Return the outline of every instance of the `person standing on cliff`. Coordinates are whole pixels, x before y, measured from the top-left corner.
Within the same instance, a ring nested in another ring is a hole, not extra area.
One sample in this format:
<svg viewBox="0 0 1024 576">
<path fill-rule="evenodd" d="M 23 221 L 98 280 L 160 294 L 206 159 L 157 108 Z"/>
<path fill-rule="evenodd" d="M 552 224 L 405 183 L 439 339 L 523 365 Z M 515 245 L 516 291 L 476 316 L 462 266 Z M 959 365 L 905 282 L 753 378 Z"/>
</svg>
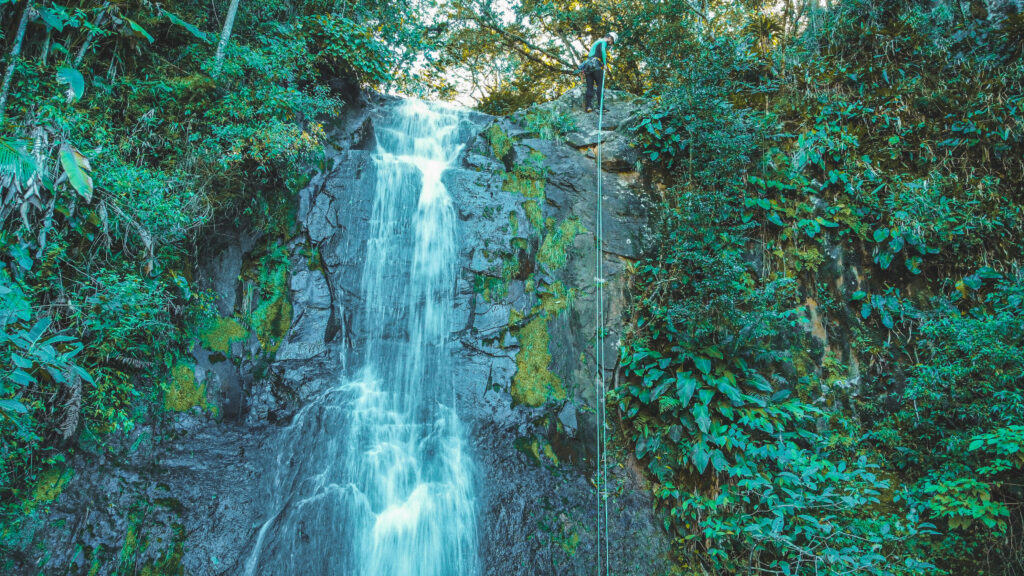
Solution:
<svg viewBox="0 0 1024 576">
<path fill-rule="evenodd" d="M 585 112 L 589 113 L 593 111 L 592 103 L 595 95 L 599 90 L 603 90 L 604 72 L 607 62 L 608 51 L 611 45 L 615 44 L 617 38 L 614 32 L 610 32 L 602 38 L 593 43 L 587 59 L 582 65 L 580 69 L 586 83 L 585 104 Z M 598 104 L 601 105 L 600 97 L 598 93 Z"/>
</svg>

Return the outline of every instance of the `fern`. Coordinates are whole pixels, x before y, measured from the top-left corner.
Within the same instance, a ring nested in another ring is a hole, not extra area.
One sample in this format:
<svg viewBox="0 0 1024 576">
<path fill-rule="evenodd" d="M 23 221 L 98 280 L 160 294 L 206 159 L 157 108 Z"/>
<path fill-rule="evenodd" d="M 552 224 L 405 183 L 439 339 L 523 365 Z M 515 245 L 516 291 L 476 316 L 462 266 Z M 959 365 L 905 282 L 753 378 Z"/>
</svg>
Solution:
<svg viewBox="0 0 1024 576">
<path fill-rule="evenodd" d="M 658 398 L 659 410 L 659 414 L 665 414 L 666 412 L 670 412 L 680 407 L 682 403 L 675 397 L 666 395 Z"/>
<path fill-rule="evenodd" d="M 68 440 L 74 433 L 78 427 L 80 416 L 82 397 L 82 379 L 79 375 L 75 374 L 71 379 L 71 396 L 65 408 L 59 431 L 63 439 Z"/>
</svg>

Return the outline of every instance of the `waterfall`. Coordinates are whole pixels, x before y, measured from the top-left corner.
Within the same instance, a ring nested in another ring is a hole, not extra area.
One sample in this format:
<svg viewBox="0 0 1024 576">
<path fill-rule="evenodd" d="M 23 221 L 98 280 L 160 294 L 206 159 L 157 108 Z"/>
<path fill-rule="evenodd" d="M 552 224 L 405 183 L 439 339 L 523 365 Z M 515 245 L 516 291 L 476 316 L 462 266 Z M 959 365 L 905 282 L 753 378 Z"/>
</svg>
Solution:
<svg viewBox="0 0 1024 576">
<path fill-rule="evenodd" d="M 377 123 L 376 190 L 360 285 L 362 308 L 357 324 L 363 338 L 362 365 L 354 377 L 345 378 L 304 407 L 270 445 L 276 454 L 269 491 L 272 507 L 243 569 L 246 575 L 312 574 L 366 576 L 472 576 L 478 573 L 475 504 L 471 462 L 466 449 L 466 437 L 455 408 L 449 338 L 457 268 L 456 220 L 451 198 L 441 176 L 460 154 L 463 137 L 460 112 L 416 101 L 404 101 Z"/>
</svg>

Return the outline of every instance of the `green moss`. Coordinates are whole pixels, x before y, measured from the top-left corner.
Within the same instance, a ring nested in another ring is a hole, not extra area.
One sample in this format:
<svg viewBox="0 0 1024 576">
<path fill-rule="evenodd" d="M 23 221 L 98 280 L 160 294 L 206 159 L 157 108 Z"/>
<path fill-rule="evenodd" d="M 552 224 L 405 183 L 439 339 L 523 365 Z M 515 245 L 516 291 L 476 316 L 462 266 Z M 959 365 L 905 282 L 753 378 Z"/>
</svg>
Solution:
<svg viewBox="0 0 1024 576">
<path fill-rule="evenodd" d="M 129 522 L 125 537 L 119 556 L 118 564 L 120 573 L 134 573 L 136 563 L 136 559 L 139 553 L 145 550 L 146 544 L 146 540 L 140 534 L 139 518 L 133 513 Z"/>
<path fill-rule="evenodd" d="M 545 286 L 547 290 L 539 293 L 540 301 L 534 309 L 535 314 L 542 311 L 550 318 L 565 310 L 570 306 L 573 295 L 572 290 L 567 290 L 562 282 L 557 282 L 553 284 Z"/>
<path fill-rule="evenodd" d="M 578 533 L 574 532 L 564 539 L 558 541 L 564 552 L 570 556 L 575 556 L 580 541 Z"/>
<path fill-rule="evenodd" d="M 514 447 L 529 458 L 533 464 L 540 465 L 540 453 L 537 440 L 532 438 L 523 437 L 521 438 L 517 438 L 514 442 Z"/>
<path fill-rule="evenodd" d="M 519 178 L 543 181 L 546 177 L 546 169 L 544 163 L 545 158 L 543 154 L 537 151 L 531 151 L 529 155 L 525 161 L 515 166 L 513 171 Z"/>
<path fill-rule="evenodd" d="M 815 373 L 817 365 L 806 350 L 802 347 L 795 347 L 792 353 L 792 363 L 796 372 L 797 382 L 795 389 L 800 399 L 809 403 L 814 402 L 820 394 L 820 389 L 818 379 Z"/>
<path fill-rule="evenodd" d="M 537 179 L 512 172 L 505 174 L 502 187 L 504 191 L 520 194 L 528 198 L 544 198 L 545 192 L 545 181 L 542 179 Z"/>
<path fill-rule="evenodd" d="M 318 246 L 307 243 L 298 248 L 298 252 L 305 260 L 307 267 L 310 271 L 321 271 L 325 270 L 321 254 L 320 255 Z"/>
<path fill-rule="evenodd" d="M 508 284 L 504 279 L 488 275 L 476 274 L 474 277 L 474 292 L 482 295 L 485 301 L 490 302 L 496 302 L 504 299 L 508 292 Z"/>
<path fill-rule="evenodd" d="M 45 506 L 53 502 L 58 498 L 72 478 L 74 473 L 72 469 L 59 466 L 54 466 L 41 473 L 35 483 L 32 493 L 32 497 L 25 502 L 23 509 L 27 515 L 40 506 Z"/>
<path fill-rule="evenodd" d="M 535 200 L 529 200 L 523 203 L 523 207 L 527 220 L 533 228 L 535 230 L 539 232 L 543 230 L 543 225 L 544 221 L 541 208 Z"/>
<path fill-rule="evenodd" d="M 536 407 L 551 401 L 560 401 L 566 399 L 566 392 L 560 378 L 549 370 L 551 359 L 546 316 L 537 316 L 518 331 L 516 335 L 519 341 L 520 349 L 516 357 L 517 371 L 514 376 L 510 391 L 515 403 Z"/>
<path fill-rule="evenodd" d="M 551 445 L 545 442 L 543 449 L 543 454 L 554 466 L 558 466 L 560 462 Z"/>
<path fill-rule="evenodd" d="M 173 538 L 170 546 L 155 559 L 148 562 L 142 567 L 141 576 L 181 576 L 185 573 L 182 563 L 185 535 L 184 526 L 179 523 L 172 524 Z"/>
<path fill-rule="evenodd" d="M 509 313 L 509 318 L 508 323 L 511 327 L 515 325 L 522 321 L 525 317 L 525 315 L 514 308 L 510 308 Z"/>
<path fill-rule="evenodd" d="M 511 236 L 517 236 L 519 231 L 519 221 L 517 213 L 513 211 L 509 213 L 509 230 Z"/>
<path fill-rule="evenodd" d="M 518 277 L 520 273 L 520 267 L 518 259 L 509 254 L 500 255 L 500 263 L 493 266 L 490 274 L 476 274 L 474 278 L 474 291 L 483 296 L 486 301 L 495 302 L 504 299 L 508 293 L 508 285 L 510 281 Z"/>
<path fill-rule="evenodd" d="M 238 322 L 232 318 L 218 318 L 208 323 L 200 334 L 200 339 L 204 347 L 210 351 L 219 352 L 223 354 L 229 354 L 231 343 L 245 339 L 247 335 L 246 329 Z"/>
<path fill-rule="evenodd" d="M 552 447 L 545 437 L 542 436 L 520 437 L 514 441 L 514 447 L 529 458 L 532 463 L 539 466 L 554 467 L 559 466 L 560 462 Z"/>
<path fill-rule="evenodd" d="M 92 557 L 89 570 L 87 574 L 89 576 L 97 576 L 99 572 L 102 567 L 101 555 L 102 547 L 97 547 L 94 551 Z"/>
<path fill-rule="evenodd" d="M 257 296 L 259 303 L 247 319 L 252 330 L 256 335 L 263 349 L 270 353 L 275 352 L 291 326 L 293 312 L 288 285 L 290 263 L 288 249 L 281 241 L 274 241 L 266 246 L 262 253 L 249 262 L 243 275 L 251 281 L 245 300 L 250 301 Z"/>
<path fill-rule="evenodd" d="M 156 505 L 167 509 L 179 515 L 183 514 L 185 510 L 184 505 L 179 500 L 172 498 L 158 498 L 152 501 Z"/>
<path fill-rule="evenodd" d="M 585 227 L 581 224 L 577 218 L 571 218 L 564 221 L 545 236 L 537 255 L 537 261 L 545 265 L 552 270 L 559 269 L 565 265 L 567 258 L 566 251 L 572 244 L 578 234 L 586 231 Z"/>
<path fill-rule="evenodd" d="M 292 305 L 285 294 L 279 294 L 272 300 L 263 302 L 252 314 L 253 323 L 257 336 L 263 348 L 269 352 L 275 352 L 291 326 L 293 309 Z"/>
<path fill-rule="evenodd" d="M 484 134 L 490 145 L 495 157 L 500 160 L 504 159 L 512 149 L 513 141 L 501 127 L 501 126 L 494 122 L 484 133 Z"/>
<path fill-rule="evenodd" d="M 182 412 L 198 406 L 205 410 L 211 409 L 206 397 L 206 385 L 196 381 L 193 367 L 187 363 L 181 362 L 172 368 L 170 380 L 165 390 L 164 405 L 166 410 Z"/>
<path fill-rule="evenodd" d="M 798 271 L 817 271 L 820 266 L 825 260 L 823 253 L 816 245 L 803 250 L 796 250 L 793 255 L 794 257 L 794 268 Z"/>
</svg>

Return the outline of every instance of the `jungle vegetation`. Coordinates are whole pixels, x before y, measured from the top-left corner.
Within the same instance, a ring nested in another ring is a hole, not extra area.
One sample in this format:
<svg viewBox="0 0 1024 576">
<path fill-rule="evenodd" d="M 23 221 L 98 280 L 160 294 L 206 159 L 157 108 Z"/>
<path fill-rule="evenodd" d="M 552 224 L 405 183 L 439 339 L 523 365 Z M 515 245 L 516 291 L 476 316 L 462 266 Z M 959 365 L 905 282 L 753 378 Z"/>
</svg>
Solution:
<svg viewBox="0 0 1024 576">
<path fill-rule="evenodd" d="M 289 205 L 326 138 L 322 124 L 356 87 L 444 98 L 472 96 L 484 112 L 505 114 L 562 94 L 590 42 L 611 29 L 618 32 L 609 83 L 643 99 L 632 129 L 643 169 L 656 183 L 658 206 L 645 258 L 635 263 L 633 301 L 614 402 L 616 438 L 644 466 L 683 574 L 1024 574 L 1024 136 L 1024 7 L 1014 0 L 646 0 L 380 1 L 52 2 L 22 0 L 1 5 L 4 75 L 0 102 L 0 371 L 0 536 L 12 538 L 23 518 L 45 508 L 38 482 L 81 445 L 100 450 L 107 437 L 130 429 L 175 393 L 173 372 L 202 328 L 217 320 L 208 295 L 192 288 L 198 248 L 206 231 L 225 223 L 289 235 Z M 255 330 L 260 319 L 240 318 Z"/>
<path fill-rule="evenodd" d="M 472 0 L 453 4 L 455 56 L 486 89 L 480 107 L 505 112 L 559 92 L 564 72 L 586 47 L 577 40 L 617 31 L 610 85 L 644 97 L 645 107 L 633 124 L 634 140 L 660 187 L 656 231 L 635 271 L 633 310 L 620 360 L 624 383 L 615 392 L 622 441 L 646 467 L 682 572 L 700 574 L 1023 574 L 1024 479 L 1024 300 L 1022 182 L 1024 171 L 1024 19 L 1016 2 L 851 0 L 828 2 L 521 2 L 512 16 Z"/>
</svg>

